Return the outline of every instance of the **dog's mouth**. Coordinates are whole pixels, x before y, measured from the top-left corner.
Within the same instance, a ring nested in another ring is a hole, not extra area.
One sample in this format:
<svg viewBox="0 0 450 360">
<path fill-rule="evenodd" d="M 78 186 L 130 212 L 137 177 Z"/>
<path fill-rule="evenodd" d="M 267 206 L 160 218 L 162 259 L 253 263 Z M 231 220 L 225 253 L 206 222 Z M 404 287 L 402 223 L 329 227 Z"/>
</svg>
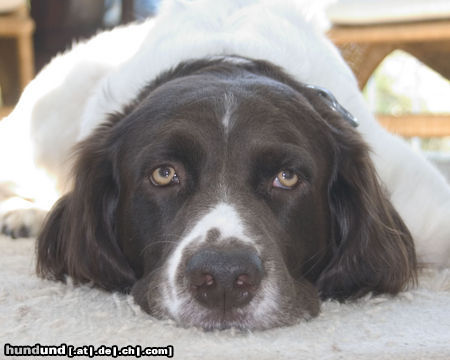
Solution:
<svg viewBox="0 0 450 360">
<path fill-rule="evenodd" d="M 248 314 L 243 311 L 235 309 L 225 311 L 215 310 L 200 311 L 199 314 L 193 316 L 187 312 L 181 315 L 177 322 L 184 327 L 196 327 L 204 330 L 205 331 L 214 331 L 218 330 L 220 331 L 230 329 L 236 329 L 242 331 L 250 329 L 254 329 L 249 318 Z"/>
</svg>

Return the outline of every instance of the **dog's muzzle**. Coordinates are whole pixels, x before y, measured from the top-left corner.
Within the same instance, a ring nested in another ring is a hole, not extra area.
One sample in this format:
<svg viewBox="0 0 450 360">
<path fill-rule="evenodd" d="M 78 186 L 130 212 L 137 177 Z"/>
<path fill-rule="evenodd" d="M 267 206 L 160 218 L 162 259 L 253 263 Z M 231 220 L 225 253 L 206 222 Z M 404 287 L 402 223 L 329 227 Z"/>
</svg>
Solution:
<svg viewBox="0 0 450 360">
<path fill-rule="evenodd" d="M 257 292 L 264 274 L 263 264 L 256 252 L 250 249 L 244 248 L 221 249 L 209 248 L 198 250 L 187 262 L 185 272 L 186 283 L 193 298 L 206 308 L 225 311 L 245 306 L 249 303 Z"/>
</svg>

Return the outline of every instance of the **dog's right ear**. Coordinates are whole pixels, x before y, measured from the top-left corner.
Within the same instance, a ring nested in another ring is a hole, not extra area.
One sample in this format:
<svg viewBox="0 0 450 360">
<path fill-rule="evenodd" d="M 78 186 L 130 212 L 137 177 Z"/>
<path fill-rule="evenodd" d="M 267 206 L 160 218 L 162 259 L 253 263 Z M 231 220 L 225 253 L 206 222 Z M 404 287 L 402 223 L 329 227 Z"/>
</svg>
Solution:
<svg viewBox="0 0 450 360">
<path fill-rule="evenodd" d="M 114 291 L 129 291 L 136 280 L 134 272 L 128 263 L 118 243 L 115 226 L 120 183 L 118 179 L 118 175 L 114 173 L 113 158 L 108 141 L 110 130 L 107 126 L 97 131 L 79 146 L 77 162 L 74 171 L 74 186 L 72 191 L 59 200 L 50 213 L 37 240 L 37 273 L 44 278 L 64 281 L 67 274 L 77 283 L 83 283 L 90 282 L 103 289 Z"/>
</svg>

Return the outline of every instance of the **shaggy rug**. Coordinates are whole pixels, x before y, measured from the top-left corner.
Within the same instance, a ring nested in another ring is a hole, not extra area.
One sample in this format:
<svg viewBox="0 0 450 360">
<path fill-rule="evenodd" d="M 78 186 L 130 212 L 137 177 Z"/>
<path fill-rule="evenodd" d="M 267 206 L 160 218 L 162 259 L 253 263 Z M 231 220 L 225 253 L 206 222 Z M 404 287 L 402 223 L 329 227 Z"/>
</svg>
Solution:
<svg viewBox="0 0 450 360">
<path fill-rule="evenodd" d="M 181 328 L 170 322 L 157 320 L 142 312 L 130 296 L 106 293 L 88 286 L 77 286 L 41 280 L 34 273 L 34 241 L 28 239 L 12 240 L 0 236 L 0 337 L 2 358 L 26 358 L 5 355 L 6 345 L 70 345 L 79 350 L 85 345 L 93 345 L 92 350 L 99 350 L 100 345 L 124 347 L 129 345 L 155 348 L 173 345 L 174 359 L 412 359 L 450 359 L 450 270 L 422 270 L 418 287 L 393 298 L 386 296 L 368 297 L 352 303 L 325 302 L 319 317 L 295 326 L 260 332 L 245 332 L 229 330 L 220 332 L 205 332 L 201 330 Z M 88 356 L 74 356 L 80 359 Z M 69 358 L 62 355 L 56 358 Z"/>
</svg>

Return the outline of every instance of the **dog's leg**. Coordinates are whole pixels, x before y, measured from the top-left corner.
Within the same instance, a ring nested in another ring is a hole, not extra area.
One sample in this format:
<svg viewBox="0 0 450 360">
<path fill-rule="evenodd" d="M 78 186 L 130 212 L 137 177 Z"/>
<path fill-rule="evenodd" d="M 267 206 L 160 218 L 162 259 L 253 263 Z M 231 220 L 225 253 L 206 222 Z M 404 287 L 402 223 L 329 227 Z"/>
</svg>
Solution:
<svg viewBox="0 0 450 360">
<path fill-rule="evenodd" d="M 48 211 L 58 196 L 53 186 L 53 181 L 42 176 L 42 171 L 38 171 L 24 167 L 28 176 L 24 178 L 19 178 L 13 170 L 5 166 L 2 168 L 9 177 L 8 181 L 0 181 L 0 232 L 13 238 L 24 237 L 35 237 L 38 233 Z M 26 188 L 22 185 L 27 184 Z"/>
<path fill-rule="evenodd" d="M 29 117 L 12 115 L 0 121 L 0 232 L 13 238 L 24 237 L 32 237 L 36 236 L 48 210 L 57 197 L 53 183 L 43 170 L 37 168 L 34 162 Z"/>
<path fill-rule="evenodd" d="M 13 238 L 34 237 L 37 235 L 47 213 L 47 210 L 37 207 L 31 202 L 19 197 L 11 197 L 0 202 L 0 225 L 1 233 Z"/>
</svg>

